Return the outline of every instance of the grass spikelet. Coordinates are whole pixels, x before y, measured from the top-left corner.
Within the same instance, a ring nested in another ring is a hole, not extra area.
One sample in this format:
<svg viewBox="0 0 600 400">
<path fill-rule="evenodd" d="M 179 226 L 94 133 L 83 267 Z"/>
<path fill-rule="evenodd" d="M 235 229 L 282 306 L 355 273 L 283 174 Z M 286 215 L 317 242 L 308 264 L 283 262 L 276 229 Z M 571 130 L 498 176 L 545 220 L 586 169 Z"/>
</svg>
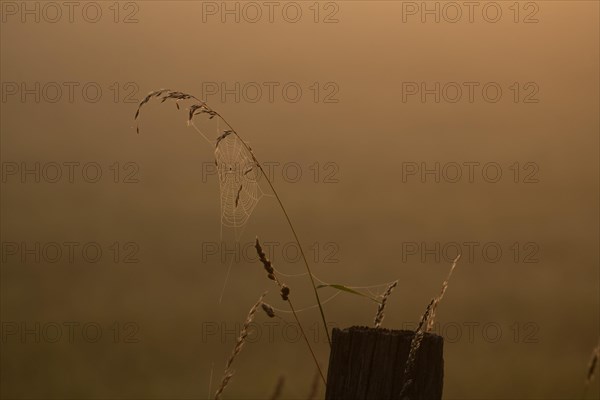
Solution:
<svg viewBox="0 0 600 400">
<path fill-rule="evenodd" d="M 284 284 L 282 284 L 281 289 L 281 296 L 284 301 L 286 301 L 289 299 L 290 289 Z"/>
<path fill-rule="evenodd" d="M 398 281 L 395 281 L 389 286 L 383 295 L 380 303 L 378 307 L 377 313 L 374 320 L 375 328 L 379 328 L 385 316 L 384 312 L 387 300 L 398 283 Z"/>
<path fill-rule="evenodd" d="M 400 398 L 403 398 L 404 393 L 406 392 L 412 383 L 413 379 L 414 367 L 416 357 L 425 333 L 424 327 L 426 327 L 432 310 L 435 299 L 432 299 L 421 318 L 412 340 L 408 358 L 405 365 L 404 378 L 405 380 L 400 394 Z"/>
<path fill-rule="evenodd" d="M 263 302 L 261 305 L 261 307 L 265 313 L 266 313 L 269 318 L 274 318 L 276 315 L 273 308 L 268 304 Z"/>
<path fill-rule="evenodd" d="M 215 400 L 219 400 L 221 397 L 221 395 L 224 390 L 227 386 L 233 375 L 233 371 L 226 371 L 224 377 L 223 375 L 222 381 L 215 395 Z"/>
<path fill-rule="evenodd" d="M 255 247 L 260 261 L 263 265 L 269 279 L 275 281 L 274 270 L 270 261 L 266 256 L 259 241 L 258 237 L 257 236 L 255 243 Z"/>
<path fill-rule="evenodd" d="M 192 100 L 196 102 L 189 107 L 188 121 L 186 122 L 190 123 L 195 115 L 202 113 L 208 113 L 212 119 L 216 113 L 205 105 L 206 103 L 192 95 L 185 93 L 168 89 L 160 89 L 155 91 L 150 92 L 139 104 L 133 119 L 138 120 L 142 107 L 149 102 L 152 98 L 160 99 L 160 103 L 163 103 L 168 100 L 175 100 L 177 108 L 179 109 L 179 102 L 183 100 Z M 139 134 L 139 124 L 136 128 L 137 133 Z"/>
<path fill-rule="evenodd" d="M 224 375 L 217 391 L 215 394 L 215 400 L 218 400 L 230 381 L 234 373 L 231 369 L 231 365 L 242 349 L 248 335 L 248 331 L 258 309 L 263 303 L 262 301 L 268 292 L 264 292 L 257 302 L 253 305 L 248 314 L 231 355 L 226 364 Z"/>
<path fill-rule="evenodd" d="M 446 279 L 443 283 L 441 291 L 438 297 L 435 298 L 431 310 L 430 317 L 428 318 L 426 331 L 429 332 L 432 330 L 434 325 L 437 307 L 443 298 L 447 289 L 450 279 L 457 264 L 460 258 L 460 253 L 454 260 L 450 270 Z"/>
</svg>

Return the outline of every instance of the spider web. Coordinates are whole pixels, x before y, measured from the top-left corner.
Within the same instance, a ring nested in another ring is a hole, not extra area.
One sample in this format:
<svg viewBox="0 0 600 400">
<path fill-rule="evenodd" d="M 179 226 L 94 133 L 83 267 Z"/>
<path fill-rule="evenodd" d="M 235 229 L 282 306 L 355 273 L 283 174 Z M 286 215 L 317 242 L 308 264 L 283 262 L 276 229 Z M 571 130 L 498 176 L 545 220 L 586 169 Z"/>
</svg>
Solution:
<svg viewBox="0 0 600 400">
<path fill-rule="evenodd" d="M 215 157 L 219 181 L 221 210 L 221 236 L 223 227 L 233 228 L 236 233 L 236 240 L 242 233 L 237 231 L 245 226 L 258 203 L 265 194 L 259 184 L 260 170 L 252 154 L 236 135 L 230 131 L 225 131 L 217 140 L 215 151 Z"/>
<path fill-rule="evenodd" d="M 223 228 L 233 228 L 235 235 L 235 239 L 239 240 L 249 219 L 261 198 L 270 195 L 263 191 L 260 185 L 261 171 L 254 157 L 245 143 L 231 130 L 221 131 L 220 126 L 220 117 L 217 121 L 217 140 L 211 140 L 196 125 L 193 120 L 189 123 L 209 143 L 215 146 L 214 153 L 219 182 L 221 215 L 220 216 L 220 236 L 223 240 Z"/>
<path fill-rule="evenodd" d="M 223 241 L 223 228 L 233 228 L 236 242 L 240 240 L 244 229 L 259 201 L 265 196 L 269 196 L 262 189 L 259 183 L 261 171 L 254 157 L 246 144 L 231 130 L 220 131 L 220 117 L 217 121 L 217 134 L 221 134 L 215 140 L 211 140 L 190 120 L 190 125 L 194 127 L 208 143 L 215 145 L 214 153 L 219 182 L 221 215 L 220 216 L 220 236 Z M 219 305 L 222 301 L 234 259 L 233 257 L 228 265 L 225 279 L 219 300 Z"/>
</svg>

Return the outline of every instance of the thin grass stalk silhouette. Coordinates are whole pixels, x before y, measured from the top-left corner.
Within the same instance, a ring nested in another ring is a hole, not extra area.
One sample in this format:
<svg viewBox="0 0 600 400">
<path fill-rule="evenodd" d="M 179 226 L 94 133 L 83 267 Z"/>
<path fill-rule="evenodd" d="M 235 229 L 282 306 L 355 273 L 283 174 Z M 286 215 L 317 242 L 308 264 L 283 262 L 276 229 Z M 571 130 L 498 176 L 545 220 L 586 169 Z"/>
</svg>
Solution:
<svg viewBox="0 0 600 400">
<path fill-rule="evenodd" d="M 310 352 L 317 367 L 322 380 L 325 385 L 327 384 L 324 375 L 316 358 L 316 356 L 309 341 L 299 320 L 296 312 L 291 301 L 291 300 L 288 299 L 287 301 L 290 307 L 297 322 L 302 335 L 309 348 Z"/>
<path fill-rule="evenodd" d="M 290 298 L 289 299 L 290 290 L 277 276 L 271 262 L 263 251 L 258 238 L 256 238 L 255 247 L 260 260 L 266 270 L 268 278 L 276 283 L 280 289 L 280 293 L 283 300 L 287 301 L 302 335 L 308 347 L 323 382 L 326 386 L 326 379 L 321 369 L 315 354 L 309 341 Z M 275 315 L 272 308 L 268 305 L 264 305 L 263 309 L 270 318 L 273 311 L 273 316 Z"/>
<path fill-rule="evenodd" d="M 195 115 L 202 113 L 208 113 L 211 119 L 216 116 L 222 120 L 228 127 L 229 134 L 234 134 L 240 141 L 246 150 L 251 154 L 254 161 L 265 178 L 278 203 L 278 204 L 284 215 L 300 251 L 301 256 L 309 276 L 313 289 L 330 347 L 331 347 L 331 339 L 322 305 L 314 279 L 311 269 L 297 233 L 284 205 L 280 198 L 278 193 L 268 176 L 265 172 L 261 164 L 256 158 L 252 150 L 237 132 L 222 115 L 212 109 L 203 101 L 192 95 L 186 93 L 165 89 L 161 89 L 156 91 L 151 92 L 140 102 L 134 120 L 138 118 L 141 107 L 154 97 L 161 98 L 161 102 L 171 99 L 176 100 L 176 104 L 179 109 L 178 101 L 183 100 L 195 100 L 200 104 L 194 104 L 189 108 L 188 123 L 190 123 Z M 139 125 L 136 130 L 139 135 Z"/>
<path fill-rule="evenodd" d="M 317 372 L 314 376 L 311 386 L 310 391 L 307 397 L 307 400 L 314 400 L 317 398 L 319 390 L 319 377 Z"/>
</svg>

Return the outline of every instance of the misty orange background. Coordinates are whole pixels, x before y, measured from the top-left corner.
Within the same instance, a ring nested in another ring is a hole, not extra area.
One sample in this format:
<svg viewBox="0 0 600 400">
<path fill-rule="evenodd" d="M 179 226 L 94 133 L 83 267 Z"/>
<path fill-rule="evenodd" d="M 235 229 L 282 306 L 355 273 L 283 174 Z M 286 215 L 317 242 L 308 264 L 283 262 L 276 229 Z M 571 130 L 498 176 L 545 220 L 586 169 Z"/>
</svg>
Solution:
<svg viewBox="0 0 600 400">
<path fill-rule="evenodd" d="M 220 241 L 218 180 L 214 174 L 203 181 L 202 168 L 213 161 L 213 148 L 185 124 L 186 114 L 171 103 L 146 105 L 137 136 L 133 117 L 137 104 L 124 101 L 126 82 L 137 84 L 133 97 L 139 101 L 148 91 L 164 87 L 200 95 L 206 82 L 296 82 L 304 89 L 301 101 L 223 101 L 216 95 L 207 99 L 250 143 L 260 161 L 301 164 L 303 175 L 298 183 L 288 183 L 276 169 L 274 182 L 306 248 L 317 242 L 321 248 L 314 272 L 325 281 L 363 287 L 399 279 L 399 284 L 389 302 L 384 327 L 395 328 L 417 321 L 431 297 L 437 294 L 451 264 L 412 256 L 403 261 L 402 243 L 499 242 L 504 256 L 495 264 L 478 257 L 460 262 L 438 313 L 438 322 L 462 326 L 462 339 L 445 344 L 445 399 L 577 398 L 581 394 L 590 353 L 599 337 L 599 162 L 599 6 L 595 1 L 538 1 L 538 24 L 514 23 L 506 2 L 500 2 L 505 16 L 497 22 L 420 23 L 418 16 L 403 22 L 401 1 L 338 1 L 337 23 L 314 22 L 307 2 L 299 2 L 305 15 L 297 24 L 283 20 L 235 23 L 210 17 L 203 23 L 202 1 L 140 1 L 135 23 L 115 23 L 107 2 L 100 3 L 105 14 L 100 21 L 21 22 L 17 15 L 1 22 L 1 82 L 98 82 L 104 93 L 98 103 L 63 99 L 55 103 L 11 96 L 1 102 L 1 162 L 98 162 L 105 173 L 101 182 L 22 182 L 11 176 L 1 183 L 1 242 L 98 242 L 106 249 L 114 242 L 136 242 L 138 263 L 84 262 L 35 263 L 8 256 L 1 266 L 1 319 L 3 323 L 95 322 L 104 329 L 100 342 L 22 343 L 13 335 L 2 341 L 0 382 L 2 398 L 206 398 L 211 377 L 213 393 L 236 335 L 207 334 L 207 327 L 223 326 L 233 331 L 262 292 L 269 289 L 268 303 L 285 308 L 257 263 L 234 262 L 222 305 L 217 303 L 228 265 L 213 255 L 203 260 L 203 244 Z M 248 344 L 234 364 L 236 372 L 225 398 L 268 398 L 280 374 L 286 376 L 285 398 L 303 398 L 308 392 L 315 369 L 302 341 L 287 344 L 276 327 L 277 338 Z M 482 181 L 450 183 L 402 179 L 402 163 L 469 162 L 498 162 L 503 168 L 503 180 L 494 184 Z M 402 82 L 472 82 L 496 82 L 504 89 L 501 101 L 420 102 L 418 95 L 403 103 Z M 245 244 L 258 235 L 266 241 L 289 242 L 293 239 L 273 198 L 263 197 L 240 239 Z M 338 327 L 371 324 L 377 306 L 362 298 L 342 294 L 324 306 L 328 319 Z M 113 183 L 110 164 L 132 162 L 139 166 L 138 183 Z M 533 82 L 539 87 L 538 103 L 513 102 L 510 84 Z M 305 308 L 315 301 L 306 278 L 286 278 L 297 303 Z M 513 183 L 509 165 L 536 163 L 539 183 Z M 472 343 L 467 338 L 465 324 L 500 325 L 503 337 L 494 343 L 484 340 L 479 327 Z M 115 323 L 136 323 L 138 343 L 114 343 L 110 328 Z M 314 102 L 309 87 L 316 82 L 337 84 L 337 103 Z M 537 263 L 514 262 L 510 248 L 516 242 L 538 244 Z M 314 183 L 310 165 L 337 164 L 337 183 Z M 535 342 L 514 341 L 511 326 L 536 325 Z M 274 263 L 288 274 L 304 272 L 301 263 L 287 263 L 275 253 Z M 300 315 L 312 332 L 319 329 L 319 313 L 312 309 Z M 337 245 L 336 263 L 323 263 L 324 243 Z M 316 348 L 323 366 L 329 353 L 321 332 Z M 115 81 L 121 86 L 117 103 L 110 88 Z M 587 396 L 598 395 L 598 379 Z M 274 322 L 259 314 L 256 323 Z M 324 299 L 335 293 L 322 289 Z"/>
</svg>

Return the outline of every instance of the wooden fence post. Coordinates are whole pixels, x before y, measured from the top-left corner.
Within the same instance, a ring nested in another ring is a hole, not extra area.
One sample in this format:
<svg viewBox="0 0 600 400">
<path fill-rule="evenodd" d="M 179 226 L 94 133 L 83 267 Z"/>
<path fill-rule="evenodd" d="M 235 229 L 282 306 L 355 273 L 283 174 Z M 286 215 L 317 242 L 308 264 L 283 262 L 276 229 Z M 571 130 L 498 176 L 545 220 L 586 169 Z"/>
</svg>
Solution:
<svg viewBox="0 0 600 400">
<path fill-rule="evenodd" d="M 442 399 L 443 379 L 443 337 L 429 333 L 425 334 L 417 353 L 412 377 L 413 381 L 402 397 L 400 395 L 405 380 L 404 373 L 412 339 L 414 335 L 414 331 L 378 329 L 363 327 L 352 327 L 341 330 L 334 327 L 327 380 L 326 400 L 406 400 L 438 400 Z"/>
</svg>

